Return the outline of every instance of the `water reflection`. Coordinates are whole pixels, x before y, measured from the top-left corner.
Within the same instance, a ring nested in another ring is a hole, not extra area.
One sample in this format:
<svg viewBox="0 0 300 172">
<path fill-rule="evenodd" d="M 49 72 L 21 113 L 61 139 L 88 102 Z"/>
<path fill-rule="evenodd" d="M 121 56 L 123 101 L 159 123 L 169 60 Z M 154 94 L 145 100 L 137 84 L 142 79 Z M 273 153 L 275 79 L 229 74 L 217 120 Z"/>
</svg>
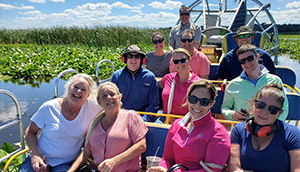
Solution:
<svg viewBox="0 0 300 172">
<path fill-rule="evenodd" d="M 54 95 L 54 90 L 56 77 L 48 82 L 42 82 L 35 86 L 27 85 L 21 85 L 15 84 L 11 82 L 0 82 L 0 88 L 10 91 L 17 97 L 21 106 L 21 112 L 29 115 L 33 115 L 42 104 L 43 103 L 48 100 L 53 99 Z M 15 105 L 13 101 L 6 95 L 0 94 L 0 125 L 9 121 L 11 121 L 15 118 L 16 112 Z M 4 130 L 0 131 L 0 145 L 2 145 L 5 141 L 11 144 L 19 141 L 18 125 L 13 126 L 8 128 Z M 279 65 L 289 67 L 293 69 L 297 76 L 296 86 L 300 89 L 300 65 L 297 60 L 290 59 L 287 55 L 279 56 Z M 63 85 L 67 82 L 64 80 L 60 80 L 58 90 L 58 94 L 59 96 L 63 95 L 64 90 Z M 23 126 L 25 130 L 30 122 L 30 116 L 23 116 Z"/>
</svg>

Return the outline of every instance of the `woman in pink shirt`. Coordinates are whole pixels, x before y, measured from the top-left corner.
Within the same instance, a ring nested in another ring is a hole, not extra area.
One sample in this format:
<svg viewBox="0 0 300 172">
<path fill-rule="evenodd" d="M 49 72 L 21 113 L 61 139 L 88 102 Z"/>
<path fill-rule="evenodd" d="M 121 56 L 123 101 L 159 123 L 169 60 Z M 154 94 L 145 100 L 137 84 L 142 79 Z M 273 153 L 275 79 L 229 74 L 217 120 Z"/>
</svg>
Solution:
<svg viewBox="0 0 300 172">
<path fill-rule="evenodd" d="M 68 171 L 75 171 L 84 164 L 88 157 L 93 156 L 95 164 L 100 172 L 112 171 L 113 172 L 141 172 L 141 155 L 146 149 L 146 141 L 145 136 L 148 130 L 140 115 L 136 111 L 121 109 L 122 104 L 121 99 L 122 96 L 119 91 L 117 86 L 110 82 L 108 82 L 101 85 L 98 90 L 98 95 L 97 99 L 99 104 L 104 108 L 104 111 L 98 115 L 105 114 L 95 126 L 91 133 L 90 139 L 79 156 Z"/>
<path fill-rule="evenodd" d="M 177 119 L 172 125 L 167 135 L 163 157 L 159 167 L 153 167 L 147 170 L 150 172 L 165 172 L 175 164 L 180 164 L 186 166 L 189 170 L 181 169 L 177 171 L 205 172 L 210 171 L 221 171 L 227 160 L 230 152 L 230 138 L 224 126 L 215 120 L 211 115 L 210 109 L 215 102 L 216 90 L 212 83 L 206 80 L 197 80 L 190 87 L 187 94 L 189 100 L 184 104 L 188 106 L 189 112 L 181 119 Z"/>
<path fill-rule="evenodd" d="M 195 81 L 200 79 L 196 74 L 189 69 L 190 61 L 190 55 L 188 51 L 182 48 L 177 48 L 173 53 L 173 62 L 176 73 L 170 73 L 166 75 L 159 81 L 158 82 L 158 88 L 163 89 L 162 93 L 163 105 L 163 113 L 166 114 L 166 113 L 178 115 L 184 115 L 188 112 L 188 108 L 181 106 L 185 103 L 186 99 L 186 94 L 190 85 Z M 173 79 L 175 82 L 173 85 L 174 89 L 173 94 L 173 99 L 171 99 L 172 103 L 172 104 L 170 109 L 168 113 L 169 99 L 169 98 L 172 93 L 172 85 Z M 161 117 L 157 120 L 159 120 L 163 123 L 165 119 L 164 117 Z M 171 124 L 174 120 L 175 119 L 170 119 Z"/>
</svg>

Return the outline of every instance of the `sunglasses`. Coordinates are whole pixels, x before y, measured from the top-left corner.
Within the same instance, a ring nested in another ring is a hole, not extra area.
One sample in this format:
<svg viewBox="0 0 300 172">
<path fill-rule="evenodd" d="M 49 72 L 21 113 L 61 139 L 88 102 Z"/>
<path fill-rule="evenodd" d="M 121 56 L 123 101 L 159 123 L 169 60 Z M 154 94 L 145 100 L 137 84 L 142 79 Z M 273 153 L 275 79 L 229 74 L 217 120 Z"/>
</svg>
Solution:
<svg viewBox="0 0 300 172">
<path fill-rule="evenodd" d="M 270 105 L 269 105 L 267 109 L 268 110 L 268 114 L 269 112 L 271 115 L 275 115 L 283 108 L 276 107 L 278 106 Z M 263 102 L 258 100 L 255 100 L 255 108 L 259 110 L 262 110 L 267 106 L 266 103 Z"/>
<path fill-rule="evenodd" d="M 254 57 L 256 57 L 256 55 L 249 55 L 249 56 L 243 59 L 239 60 L 240 64 L 245 64 L 247 59 L 248 62 L 250 62 L 254 60 Z"/>
<path fill-rule="evenodd" d="M 160 39 L 158 40 L 152 40 L 153 45 L 154 44 L 161 43 L 165 40 L 164 39 Z"/>
<path fill-rule="evenodd" d="M 184 63 L 186 62 L 187 58 L 183 58 L 178 60 L 173 60 L 174 65 L 175 64 L 178 64 L 179 62 Z"/>
<path fill-rule="evenodd" d="M 186 43 L 184 42 L 189 42 L 189 43 L 193 41 L 195 39 L 181 39 L 181 42 Z"/>
<path fill-rule="evenodd" d="M 187 13 L 181 13 L 180 16 L 189 16 L 191 14 Z"/>
<path fill-rule="evenodd" d="M 133 55 L 135 54 L 129 54 L 128 53 L 127 58 L 131 59 L 135 58 L 136 59 L 140 59 L 142 57 L 140 56 L 142 55 L 138 54 Z"/>
<path fill-rule="evenodd" d="M 251 34 L 245 34 L 243 35 L 239 35 L 238 38 L 240 39 L 247 38 L 251 37 Z"/>
<path fill-rule="evenodd" d="M 206 107 L 207 106 L 213 101 L 206 98 L 199 98 L 195 96 L 188 96 L 188 99 L 189 103 L 194 104 L 195 104 L 199 101 L 201 105 Z"/>
</svg>

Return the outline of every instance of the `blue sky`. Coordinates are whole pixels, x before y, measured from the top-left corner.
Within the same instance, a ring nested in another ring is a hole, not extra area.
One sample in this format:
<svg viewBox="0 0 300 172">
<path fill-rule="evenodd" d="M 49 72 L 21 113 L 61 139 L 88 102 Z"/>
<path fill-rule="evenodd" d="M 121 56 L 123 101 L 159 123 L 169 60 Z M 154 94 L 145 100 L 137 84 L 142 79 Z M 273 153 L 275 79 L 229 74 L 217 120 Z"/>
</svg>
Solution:
<svg viewBox="0 0 300 172">
<path fill-rule="evenodd" d="M 87 26 L 87 27 L 95 25 L 123 25 L 137 27 L 170 27 L 174 25 L 178 19 L 178 9 L 183 4 L 188 6 L 195 1 L 193 0 L 182 0 L 178 1 L 174 0 L 144 0 L 140 1 L 126 0 L 104 0 L 100 1 L 94 0 L 0 0 L 0 28 L 13 29 L 40 28 L 47 28 L 55 26 Z M 271 2 L 271 6 L 270 11 L 274 18 L 277 24 L 300 24 L 300 1 L 290 0 L 260 0 L 261 3 L 266 4 Z M 208 4 L 218 4 L 221 0 L 209 0 Z M 192 19 L 196 17 L 196 15 L 192 15 Z M 234 2 L 234 0 L 227 0 L 230 1 Z"/>
</svg>

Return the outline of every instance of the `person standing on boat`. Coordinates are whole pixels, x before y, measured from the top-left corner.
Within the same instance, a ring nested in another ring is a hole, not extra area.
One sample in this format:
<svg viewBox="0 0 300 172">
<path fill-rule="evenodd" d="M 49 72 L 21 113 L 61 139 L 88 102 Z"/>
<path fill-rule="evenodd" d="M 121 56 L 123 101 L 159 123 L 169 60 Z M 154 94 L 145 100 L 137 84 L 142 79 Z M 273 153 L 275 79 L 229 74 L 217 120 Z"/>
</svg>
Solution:
<svg viewBox="0 0 300 172">
<path fill-rule="evenodd" d="M 240 64 L 236 53 L 239 48 L 243 45 L 247 44 L 251 44 L 254 39 L 256 35 L 249 26 L 241 26 L 238 30 L 236 35 L 232 36 L 232 39 L 237 42 L 238 46 L 227 53 L 226 54 L 220 64 L 215 75 L 215 79 L 220 80 L 225 80 L 223 79 L 231 80 L 239 76 L 243 70 Z M 275 67 L 273 62 L 269 54 L 265 51 L 257 47 L 256 46 L 256 50 L 259 55 L 260 53 L 259 63 L 263 65 L 268 69 L 271 74 L 275 74 L 276 75 Z"/>
<path fill-rule="evenodd" d="M 186 96 L 189 86 L 195 81 L 201 79 L 194 72 L 189 69 L 190 63 L 190 54 L 186 49 L 182 48 L 177 48 L 173 53 L 173 58 L 172 62 L 176 73 L 172 73 L 168 74 L 161 79 L 158 83 L 158 88 L 163 89 L 162 93 L 163 105 L 163 114 L 171 114 L 180 115 L 184 116 L 188 112 L 188 108 L 182 106 L 187 100 Z M 156 122 L 164 123 L 165 117 L 159 117 Z M 170 119 L 170 123 L 174 122 L 174 118 Z M 168 113 L 169 103 L 171 103 L 170 109 Z M 171 93 L 173 98 L 169 100 Z"/>
<path fill-rule="evenodd" d="M 256 51 L 256 47 L 251 44 L 246 44 L 237 49 L 237 54 L 240 64 L 244 70 L 242 72 L 239 77 L 237 77 L 230 82 L 225 90 L 224 97 L 221 109 L 222 114 L 226 119 L 233 120 L 242 121 L 246 119 L 246 114 L 240 109 L 242 108 L 247 109 L 247 102 L 258 92 L 260 88 L 267 84 L 273 83 L 277 83 L 283 86 L 281 79 L 277 76 L 269 73 L 269 71 L 262 65 L 258 63 L 260 56 Z M 288 115 L 288 101 L 286 97 L 285 90 L 283 90 L 284 95 L 285 99 L 283 106 L 283 113 L 279 117 L 280 120 L 284 121 Z"/>
<path fill-rule="evenodd" d="M 231 152 L 228 164 L 229 171 L 240 172 L 248 171 L 281 172 L 296 172 L 300 171 L 300 129 L 277 119 L 283 112 L 284 101 L 286 98 L 283 91 L 284 89 L 281 85 L 274 83 L 261 88 L 250 101 L 249 104 L 248 112 L 253 114 L 253 117 L 245 122 L 237 124 L 233 127 L 231 134 Z"/>
<path fill-rule="evenodd" d="M 185 166 L 189 169 L 185 171 L 205 172 L 209 170 L 217 172 L 222 170 L 230 154 L 230 138 L 227 131 L 224 126 L 215 120 L 211 115 L 210 108 L 215 104 L 216 90 L 212 83 L 207 80 L 202 80 L 202 79 L 194 82 L 189 88 L 187 95 L 188 99 L 185 105 L 188 105 L 189 112 L 181 119 L 177 119 L 170 128 L 165 143 L 164 152 L 160 166 L 152 167 L 147 172 L 165 172 L 177 163 Z"/>
<path fill-rule="evenodd" d="M 189 7 L 182 5 L 180 9 L 179 8 L 180 19 L 180 23 L 172 28 L 169 35 L 169 49 L 172 50 L 179 48 L 180 48 L 180 36 L 183 31 L 187 29 L 190 30 L 194 31 L 195 35 L 195 42 L 194 46 L 197 50 L 199 48 L 201 40 L 201 30 L 199 25 L 190 21 L 190 11 Z"/>
<path fill-rule="evenodd" d="M 101 172 L 123 172 L 127 171 L 134 172 L 141 172 L 141 155 L 146 149 L 146 140 L 145 136 L 148 130 L 140 115 L 133 110 L 129 110 L 121 109 L 122 104 L 121 99 L 122 95 L 119 91 L 117 86 L 114 83 L 108 82 L 99 86 L 97 99 L 99 104 L 105 109 L 101 114 L 97 115 L 91 124 L 94 128 L 88 132 L 84 149 L 80 154 L 68 172 L 74 172 L 86 162 L 87 158 L 93 156 L 93 163 L 97 165 L 97 169 Z"/>
<path fill-rule="evenodd" d="M 194 47 L 195 43 L 195 41 L 194 32 L 190 30 L 186 29 L 188 30 L 183 31 L 180 36 L 180 42 L 181 48 L 182 48 L 186 49 L 189 53 L 191 57 L 190 58 L 190 67 L 199 77 L 203 79 L 207 79 L 209 78 L 210 68 L 210 62 L 207 57 L 206 55 L 199 51 Z M 173 63 L 170 60 L 170 72 L 172 72 L 176 71 Z"/>
<path fill-rule="evenodd" d="M 124 68 L 114 72 L 111 81 L 117 85 L 119 89 L 122 94 L 122 100 L 123 104 L 122 108 L 136 110 L 136 111 L 151 112 L 155 113 L 158 111 L 159 103 L 159 95 L 156 78 L 152 72 L 142 67 L 143 63 L 146 61 L 146 57 L 144 53 L 142 48 L 137 45 L 131 45 L 126 47 L 124 51 L 125 51 L 121 56 L 123 63 L 127 64 Z M 153 122 L 155 117 L 156 116 L 150 115 L 143 115 L 142 117 L 144 121 L 149 122 Z"/>
<path fill-rule="evenodd" d="M 147 52 L 146 55 L 146 61 L 144 65 L 143 63 L 143 67 L 149 70 L 154 73 L 155 77 L 159 77 L 161 78 L 167 74 L 169 73 L 169 64 L 170 60 L 172 57 L 172 53 L 173 52 L 164 50 L 165 44 L 165 39 L 164 35 L 160 32 L 156 31 L 151 34 L 151 41 L 155 50 L 150 52 Z"/>
<path fill-rule="evenodd" d="M 58 98 L 45 102 L 31 118 L 31 122 L 25 132 L 25 137 L 29 150 L 30 155 L 25 159 L 19 170 L 21 172 L 25 172 L 44 171 L 47 167 L 50 172 L 55 171 L 67 171 L 80 152 L 82 146 L 90 123 L 96 114 L 97 114 L 103 109 L 97 104 L 96 97 L 97 89 L 95 83 L 89 75 L 85 74 L 77 74 L 70 79 L 65 85 L 65 92 L 62 98 Z"/>
</svg>

